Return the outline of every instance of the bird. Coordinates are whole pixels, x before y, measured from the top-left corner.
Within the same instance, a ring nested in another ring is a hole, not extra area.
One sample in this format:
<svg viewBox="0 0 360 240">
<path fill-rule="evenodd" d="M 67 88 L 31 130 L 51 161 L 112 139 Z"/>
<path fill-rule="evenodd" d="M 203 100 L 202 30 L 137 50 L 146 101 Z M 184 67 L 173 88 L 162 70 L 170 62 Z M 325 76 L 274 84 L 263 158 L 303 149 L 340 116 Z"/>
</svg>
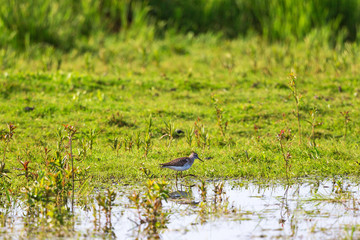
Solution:
<svg viewBox="0 0 360 240">
<path fill-rule="evenodd" d="M 161 166 L 161 168 L 166 168 L 181 172 L 181 177 L 182 175 L 182 171 L 188 170 L 193 164 L 196 158 L 203 162 L 203 160 L 199 158 L 198 154 L 194 152 L 193 152 L 188 156 L 190 157 L 184 157 L 178 158 L 166 163 L 160 164 Z M 176 173 L 176 183 L 177 181 L 177 174 L 179 173 Z"/>
</svg>

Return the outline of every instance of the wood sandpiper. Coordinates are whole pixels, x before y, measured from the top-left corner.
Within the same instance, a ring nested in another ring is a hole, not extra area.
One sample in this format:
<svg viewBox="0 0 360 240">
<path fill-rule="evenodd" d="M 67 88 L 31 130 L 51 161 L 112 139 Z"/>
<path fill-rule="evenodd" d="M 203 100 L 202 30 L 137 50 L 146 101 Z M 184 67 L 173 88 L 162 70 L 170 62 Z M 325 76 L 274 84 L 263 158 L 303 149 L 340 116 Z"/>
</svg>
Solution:
<svg viewBox="0 0 360 240">
<path fill-rule="evenodd" d="M 177 171 L 181 171 L 181 172 L 189 169 L 193 164 L 196 158 L 203 162 L 203 160 L 198 157 L 197 153 L 193 152 L 192 152 L 189 157 L 183 157 L 175 159 L 167 163 L 160 164 L 162 168 L 168 168 Z M 177 172 L 176 174 L 176 182 L 177 180 Z"/>
</svg>

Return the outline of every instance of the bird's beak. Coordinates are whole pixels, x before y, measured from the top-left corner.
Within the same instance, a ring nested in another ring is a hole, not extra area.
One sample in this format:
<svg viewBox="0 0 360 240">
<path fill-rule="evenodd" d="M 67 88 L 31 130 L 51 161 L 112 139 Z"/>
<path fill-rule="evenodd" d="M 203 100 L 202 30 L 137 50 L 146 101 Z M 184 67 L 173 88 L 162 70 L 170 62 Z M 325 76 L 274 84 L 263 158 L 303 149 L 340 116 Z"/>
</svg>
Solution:
<svg viewBox="0 0 360 240">
<path fill-rule="evenodd" d="M 205 162 L 203 160 L 198 157 L 197 159 L 198 159 L 203 162 Z"/>
</svg>

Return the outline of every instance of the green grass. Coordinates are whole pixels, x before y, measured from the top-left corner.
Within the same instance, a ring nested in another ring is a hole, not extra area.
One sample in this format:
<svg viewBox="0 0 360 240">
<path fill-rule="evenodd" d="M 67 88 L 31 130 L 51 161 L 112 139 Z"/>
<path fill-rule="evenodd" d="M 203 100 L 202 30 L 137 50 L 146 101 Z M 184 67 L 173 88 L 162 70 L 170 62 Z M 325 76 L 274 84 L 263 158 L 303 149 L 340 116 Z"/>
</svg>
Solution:
<svg viewBox="0 0 360 240">
<path fill-rule="evenodd" d="M 358 175 L 360 170 L 357 162 L 360 153 L 358 136 L 360 128 L 358 124 L 360 99 L 358 54 L 360 49 L 356 43 L 341 45 L 332 48 L 320 41 L 319 34 L 302 42 L 287 45 L 270 44 L 258 38 L 227 41 L 208 34 L 197 37 L 177 35 L 149 42 L 131 38 L 119 42 L 109 37 L 98 50 L 81 55 L 74 50 L 65 55 L 57 54 L 57 49 L 39 50 L 35 48 L 25 54 L 4 51 L 1 59 L 8 58 L 0 74 L 0 128 L 5 128 L 8 122 L 17 126 L 6 162 L 14 182 L 23 178 L 16 176 L 20 165 L 16 159 L 30 160 L 29 166 L 34 169 L 41 168 L 44 161 L 44 146 L 51 150 L 50 155 L 54 157 L 58 140 L 55 132 L 65 124 L 74 125 L 78 130 L 73 149 L 76 158 L 75 165 L 81 168 L 88 167 L 94 183 L 116 181 L 132 182 L 150 176 L 174 178 L 174 171 L 159 168 L 158 164 L 196 151 L 201 158 L 213 157 L 205 162 L 196 162 L 188 172 L 206 178 L 245 178 L 280 179 L 286 176 L 285 165 L 277 136 L 282 129 L 290 129 L 292 137 L 284 142 L 285 151 L 290 153 L 290 177 L 348 175 Z M 162 136 L 166 133 L 164 121 L 172 121 L 175 129 L 190 130 L 196 121 L 204 126 L 210 140 L 206 147 L 196 145 L 196 137 L 190 147 L 185 136 L 175 136 L 170 145 L 168 138 Z M 294 114 L 295 104 L 288 85 L 290 71 L 295 71 L 298 92 L 302 95 L 299 107 L 302 130 L 302 145 L 299 145 L 298 124 Z M 95 128 L 98 133 L 91 152 L 87 147 L 87 157 L 79 156 L 83 133 Z M 122 145 L 118 156 L 108 142 L 116 137 L 122 140 L 133 138 L 133 148 L 129 151 Z M 311 146 L 311 125 L 305 121 L 311 119 L 309 113 L 313 108 L 317 109 L 317 121 L 322 124 L 315 129 L 316 147 Z M 144 144 L 136 145 L 136 135 L 143 142 L 146 135 L 150 115 L 152 120 L 150 153 L 144 157 Z M 222 124 L 229 122 L 223 138 L 221 134 L 212 95 L 218 100 L 218 108 L 222 109 Z M 344 118 L 340 112 L 349 111 L 350 119 L 346 140 L 344 136 Z M 34 107 L 34 111 L 25 111 L 24 107 Z M 4 147 L 1 141 L 0 154 Z M 142 169 L 151 173 L 147 176 Z M 61 58 L 61 65 L 56 63 Z"/>
</svg>

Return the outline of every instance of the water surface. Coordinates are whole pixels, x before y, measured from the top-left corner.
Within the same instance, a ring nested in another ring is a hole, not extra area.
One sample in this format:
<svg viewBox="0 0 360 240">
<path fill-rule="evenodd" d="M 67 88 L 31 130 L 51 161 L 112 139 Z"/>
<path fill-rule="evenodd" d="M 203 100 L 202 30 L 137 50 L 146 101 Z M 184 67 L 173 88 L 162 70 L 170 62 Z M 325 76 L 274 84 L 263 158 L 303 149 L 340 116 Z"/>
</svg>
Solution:
<svg viewBox="0 0 360 240">
<path fill-rule="evenodd" d="M 49 232 L 50 236 L 85 238 L 112 238 L 124 239 L 147 238 L 176 239 L 276 239 L 280 238 L 315 239 L 360 238 L 360 232 L 357 224 L 360 220 L 359 207 L 359 184 L 348 179 L 338 179 L 325 180 L 303 179 L 290 186 L 282 183 L 263 183 L 231 180 L 223 181 L 206 181 L 206 198 L 201 196 L 200 181 L 195 179 L 183 182 L 186 186 L 170 186 L 171 197 L 167 202 L 163 201 L 163 211 L 169 212 L 168 222 L 154 232 L 148 232 L 146 223 L 140 224 L 137 212 L 127 198 L 134 191 L 142 191 L 142 186 L 115 186 L 116 197 L 115 204 L 111 211 L 111 218 L 107 220 L 95 200 L 92 207 L 78 204 L 75 209 L 75 223 L 69 233 Z M 24 203 L 18 202 L 10 209 L 2 209 L 3 216 L 0 231 L 0 238 L 4 237 L 11 239 L 34 237 L 31 232 L 42 231 L 41 224 L 36 224 L 36 217 L 31 224 L 25 216 Z M 214 188 L 223 182 L 223 190 L 221 194 L 215 194 Z M 88 198 L 95 198 L 96 193 Z M 194 185 L 191 189 L 188 185 Z"/>
</svg>

